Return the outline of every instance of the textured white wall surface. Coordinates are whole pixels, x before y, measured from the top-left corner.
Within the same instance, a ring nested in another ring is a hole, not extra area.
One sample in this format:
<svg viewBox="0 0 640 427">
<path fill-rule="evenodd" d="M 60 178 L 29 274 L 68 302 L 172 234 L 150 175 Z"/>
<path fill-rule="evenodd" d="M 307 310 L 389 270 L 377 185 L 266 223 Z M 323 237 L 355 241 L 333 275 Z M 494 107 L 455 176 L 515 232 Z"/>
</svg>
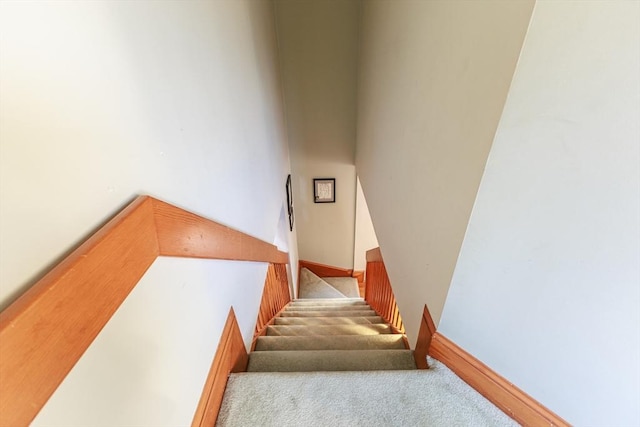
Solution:
<svg viewBox="0 0 640 427">
<path fill-rule="evenodd" d="M 295 217 L 300 258 L 351 269 L 353 265 L 356 187 L 355 160 L 355 123 L 359 2 L 355 0 L 325 1 L 276 0 L 275 4 L 279 46 L 281 59 L 293 182 Z M 313 178 L 336 178 L 336 203 L 314 204 Z"/>
<path fill-rule="evenodd" d="M 270 1 L 229 1 L 43 2 L 0 2 L 0 304 L 6 306 L 56 261 L 140 193 L 147 193 L 282 247 L 296 254 L 292 233 L 278 233 L 279 216 L 286 201 L 284 187 L 289 165 L 273 8 Z M 37 425 L 96 425 L 102 419 L 105 425 L 189 425 L 231 303 L 235 307 L 246 343 L 250 341 L 266 273 L 266 265 L 190 260 L 159 260 L 95 343 L 102 351 L 91 348 L 68 379 L 36 421 Z"/>
<path fill-rule="evenodd" d="M 356 212 L 355 233 L 354 256 L 354 270 L 366 270 L 366 251 L 378 247 L 378 243 L 366 200 L 359 179 L 357 179 Z"/>
<path fill-rule="evenodd" d="M 386 1 L 366 0 L 363 4 L 361 45 L 359 69 L 357 144 L 356 165 L 383 255 L 410 340 L 415 342 L 424 305 L 428 304 L 435 322 L 439 320 L 469 217 L 532 11 L 533 1 Z"/>
<path fill-rule="evenodd" d="M 556 1 L 537 3 L 473 211 L 440 324 L 440 331 L 572 424 L 590 426 L 638 426 L 640 420 L 640 3 L 624 1 L 590 2 Z"/>
<path fill-rule="evenodd" d="M 265 265 L 258 263 L 234 263 L 212 260 L 203 261 L 191 259 L 161 257 L 157 259 L 60 386 L 32 424 L 36 426 L 82 427 L 87 426 L 164 426 L 169 427 L 190 425 L 218 344 L 220 323 L 227 314 L 231 304 L 241 323 L 243 337 L 252 337 L 259 301 L 253 297 L 248 304 L 244 295 L 254 294 L 256 277 L 264 276 Z"/>
</svg>

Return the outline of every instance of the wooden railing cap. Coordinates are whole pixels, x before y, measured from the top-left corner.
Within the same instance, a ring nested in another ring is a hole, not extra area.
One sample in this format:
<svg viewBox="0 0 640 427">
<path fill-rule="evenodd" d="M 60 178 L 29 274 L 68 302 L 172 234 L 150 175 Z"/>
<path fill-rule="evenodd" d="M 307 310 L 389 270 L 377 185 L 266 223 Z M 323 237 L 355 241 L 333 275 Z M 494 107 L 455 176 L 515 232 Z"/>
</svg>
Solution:
<svg viewBox="0 0 640 427">
<path fill-rule="evenodd" d="M 274 245 L 148 196 L 141 196 L 136 199 L 0 314 L 0 426 L 28 425 L 36 415 L 153 262 L 159 256 L 171 256 L 264 262 L 281 265 L 288 263 L 288 254 L 280 251 Z"/>
<path fill-rule="evenodd" d="M 370 250 L 366 252 L 366 261 L 369 262 L 383 262 L 382 254 L 380 248 L 378 247 Z"/>
</svg>

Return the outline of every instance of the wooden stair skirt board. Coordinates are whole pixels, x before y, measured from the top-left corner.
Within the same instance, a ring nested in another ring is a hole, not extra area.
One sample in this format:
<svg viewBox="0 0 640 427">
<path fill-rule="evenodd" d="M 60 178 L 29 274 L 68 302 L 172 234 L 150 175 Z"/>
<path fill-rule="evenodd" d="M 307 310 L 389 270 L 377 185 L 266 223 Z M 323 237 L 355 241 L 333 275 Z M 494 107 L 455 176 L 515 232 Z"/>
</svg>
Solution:
<svg viewBox="0 0 640 427">
<path fill-rule="evenodd" d="M 504 412 L 519 423 L 527 427 L 548 426 L 571 426 L 567 422 L 545 407 L 467 352 L 442 335 L 436 332 L 432 337 L 429 349 L 429 355 L 442 362 L 467 383 Z"/>
<path fill-rule="evenodd" d="M 366 252 L 366 258 L 367 262 L 365 298 L 366 302 L 388 323 L 392 326 L 397 333 L 405 333 L 403 322 L 400 313 L 386 269 L 381 253 L 380 248 L 375 248 Z"/>
<path fill-rule="evenodd" d="M 229 374 L 247 371 L 248 357 L 233 309 L 231 308 L 210 370 L 198 405 L 192 423 L 192 427 L 207 427 L 215 425 L 222 401 Z"/>
<path fill-rule="evenodd" d="M 427 306 L 428 305 L 424 305 L 423 313 L 420 325 L 419 333 L 415 348 L 414 355 L 418 369 L 428 369 L 427 358 L 433 335 L 436 333 L 436 328 Z"/>
</svg>

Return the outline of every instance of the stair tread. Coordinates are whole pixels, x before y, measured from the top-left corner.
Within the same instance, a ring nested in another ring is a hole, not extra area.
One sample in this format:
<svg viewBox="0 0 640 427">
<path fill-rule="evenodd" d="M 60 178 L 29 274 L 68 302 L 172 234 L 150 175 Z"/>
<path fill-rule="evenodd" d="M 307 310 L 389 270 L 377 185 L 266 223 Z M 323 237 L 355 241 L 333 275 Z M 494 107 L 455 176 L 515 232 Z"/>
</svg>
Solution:
<svg viewBox="0 0 640 427">
<path fill-rule="evenodd" d="M 379 316 L 370 316 L 366 317 L 277 317 L 275 320 L 275 325 L 325 325 L 348 324 L 377 324 L 384 323 L 384 320 Z"/>
<path fill-rule="evenodd" d="M 299 299 L 292 300 L 290 304 L 305 304 L 309 303 L 314 304 L 366 304 L 365 300 L 362 298 L 299 298 Z"/>
<path fill-rule="evenodd" d="M 429 370 L 338 372 L 255 372 L 231 374 L 217 422 L 217 427 L 260 426 L 472 426 L 517 427 L 517 423 L 472 389 L 452 372 L 439 362 L 433 361 Z"/>
<path fill-rule="evenodd" d="M 412 350 L 314 350 L 312 351 L 276 351 L 252 352 L 249 356 L 248 372 L 299 372 L 322 371 L 356 371 L 379 370 L 403 370 L 416 369 Z"/>
<path fill-rule="evenodd" d="M 285 312 L 294 311 L 354 311 L 373 310 L 367 305 L 335 305 L 331 306 L 321 305 L 298 305 L 292 306 L 290 305 L 285 308 Z"/>
<path fill-rule="evenodd" d="M 283 317 L 364 317 L 377 316 L 374 310 L 351 310 L 346 312 L 344 311 L 334 311 L 330 310 L 314 311 L 311 310 L 307 311 L 286 311 L 286 310 L 279 314 Z"/>
<path fill-rule="evenodd" d="M 362 324 L 352 325 L 349 324 L 345 325 L 271 325 L 267 327 L 267 336 L 296 336 L 319 335 L 367 335 L 388 334 L 392 332 L 388 324 Z"/>
<path fill-rule="evenodd" d="M 387 349 L 406 349 L 402 334 L 381 334 L 379 335 L 359 335 L 303 336 L 263 336 L 258 338 L 256 344 L 255 351 L 310 350 L 364 350 Z"/>
</svg>

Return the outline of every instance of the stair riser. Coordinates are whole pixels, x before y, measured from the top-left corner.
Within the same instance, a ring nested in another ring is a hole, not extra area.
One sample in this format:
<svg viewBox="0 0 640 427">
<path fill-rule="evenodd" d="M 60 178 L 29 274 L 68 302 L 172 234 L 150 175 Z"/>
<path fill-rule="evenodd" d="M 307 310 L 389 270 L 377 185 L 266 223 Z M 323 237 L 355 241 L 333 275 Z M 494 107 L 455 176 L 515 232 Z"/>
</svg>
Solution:
<svg viewBox="0 0 640 427">
<path fill-rule="evenodd" d="M 290 302 L 290 304 L 296 304 L 303 305 L 307 304 L 322 305 L 338 305 L 342 306 L 355 305 L 364 305 L 367 303 L 362 299 L 338 298 L 334 299 L 297 299 Z"/>
<path fill-rule="evenodd" d="M 281 314 L 282 317 L 368 317 L 377 316 L 374 310 L 368 310 L 366 311 L 350 311 L 346 312 L 342 311 L 283 311 Z"/>
<path fill-rule="evenodd" d="M 320 326 L 289 325 L 277 326 L 268 326 L 267 331 L 267 336 L 301 336 L 324 335 L 367 335 L 390 334 L 391 330 L 389 326 L 385 324 L 377 324 L 375 325 L 342 325 Z"/>
<path fill-rule="evenodd" d="M 275 325 L 324 325 L 351 324 L 379 324 L 384 323 L 383 319 L 378 316 L 374 316 L 370 317 L 279 317 L 275 319 Z"/>
<path fill-rule="evenodd" d="M 323 371 L 355 371 L 378 370 L 401 370 L 416 369 L 411 350 L 326 350 L 324 351 L 290 351 L 254 352 L 249 356 L 248 372 L 300 372 Z"/>
<path fill-rule="evenodd" d="M 331 336 L 327 337 L 323 336 L 302 337 L 282 336 L 266 336 L 258 338 L 255 349 L 255 351 L 289 351 L 294 350 L 298 351 L 319 350 L 377 350 L 406 349 L 401 335 L 395 334 L 385 334 L 383 335 L 359 336 Z"/>
<path fill-rule="evenodd" d="M 341 311 L 355 311 L 372 310 L 368 305 L 342 306 L 333 306 L 311 305 L 307 305 L 301 306 L 299 305 L 293 306 L 290 305 L 285 308 L 285 311 Z"/>
</svg>

